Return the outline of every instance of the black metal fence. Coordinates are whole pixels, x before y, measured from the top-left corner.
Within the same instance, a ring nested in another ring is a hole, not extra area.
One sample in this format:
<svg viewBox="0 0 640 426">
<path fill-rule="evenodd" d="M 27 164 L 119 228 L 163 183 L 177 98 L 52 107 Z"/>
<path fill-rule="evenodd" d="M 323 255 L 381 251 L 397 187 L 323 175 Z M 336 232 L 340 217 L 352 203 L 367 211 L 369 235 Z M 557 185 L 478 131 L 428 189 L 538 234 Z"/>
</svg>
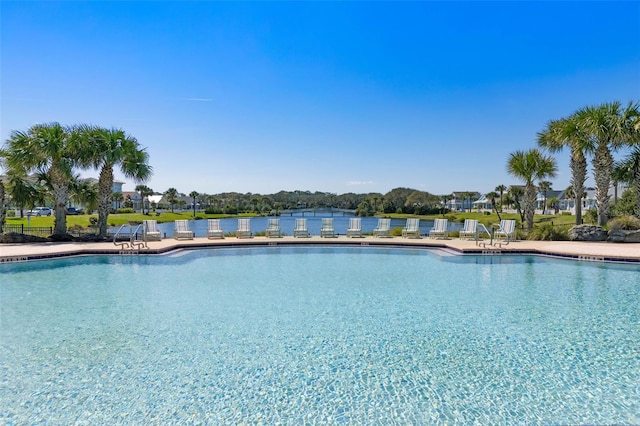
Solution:
<svg viewBox="0 0 640 426">
<path fill-rule="evenodd" d="M 42 237 L 46 237 L 50 236 L 53 232 L 53 227 L 31 227 L 20 224 L 13 225 L 5 224 L 2 228 L 2 233 L 15 233 L 36 236 Z"/>
</svg>

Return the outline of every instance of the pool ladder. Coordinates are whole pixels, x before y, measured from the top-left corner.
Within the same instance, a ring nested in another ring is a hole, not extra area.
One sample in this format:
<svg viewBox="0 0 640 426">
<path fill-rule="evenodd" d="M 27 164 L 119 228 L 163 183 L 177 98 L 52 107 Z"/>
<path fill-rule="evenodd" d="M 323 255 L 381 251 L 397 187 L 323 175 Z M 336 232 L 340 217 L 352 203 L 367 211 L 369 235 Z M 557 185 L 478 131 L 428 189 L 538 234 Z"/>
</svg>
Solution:
<svg viewBox="0 0 640 426">
<path fill-rule="evenodd" d="M 138 238 L 138 234 L 141 230 L 142 224 L 140 224 L 133 230 L 131 225 L 125 225 L 121 225 L 117 232 L 114 235 L 113 241 L 115 246 L 120 248 L 122 250 L 137 250 L 141 248 L 148 248 L 146 241 L 142 238 Z M 125 236 L 123 230 L 128 226 L 129 234 L 129 240 L 119 240 L 118 238 L 121 233 Z"/>
<path fill-rule="evenodd" d="M 498 250 L 504 245 L 508 245 L 510 241 L 502 242 L 494 242 L 494 237 L 493 232 L 491 232 L 486 228 L 484 224 L 478 222 L 477 226 L 482 228 L 486 234 L 488 234 L 490 238 L 488 245 L 491 246 L 498 246 L 498 249 L 491 249 L 500 251 Z M 475 241 L 477 246 L 481 246 L 486 249 L 487 243 L 483 241 L 479 240 L 479 232 L 476 232 Z"/>
</svg>

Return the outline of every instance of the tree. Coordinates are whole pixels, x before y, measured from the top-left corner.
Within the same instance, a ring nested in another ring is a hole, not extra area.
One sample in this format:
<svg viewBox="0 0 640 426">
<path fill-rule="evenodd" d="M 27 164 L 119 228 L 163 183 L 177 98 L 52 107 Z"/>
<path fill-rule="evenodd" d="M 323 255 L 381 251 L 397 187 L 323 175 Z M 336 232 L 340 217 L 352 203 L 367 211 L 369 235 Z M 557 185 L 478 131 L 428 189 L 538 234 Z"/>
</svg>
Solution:
<svg viewBox="0 0 640 426">
<path fill-rule="evenodd" d="M 547 195 L 548 191 L 550 191 L 552 187 L 552 183 L 548 181 L 541 181 L 538 183 L 538 187 L 539 191 L 542 191 L 544 198 L 543 210 L 543 214 L 546 214 L 547 206 Z"/>
<path fill-rule="evenodd" d="M 507 189 L 507 187 L 506 186 L 501 184 L 501 185 L 496 186 L 495 191 L 497 191 L 499 193 L 500 201 L 500 212 L 502 212 L 503 206 L 503 194 Z"/>
<path fill-rule="evenodd" d="M 82 167 L 93 167 L 99 171 L 98 188 L 98 220 L 97 225 L 100 236 L 106 236 L 107 230 L 107 221 L 111 205 L 110 197 L 112 192 L 114 177 L 114 167 L 119 166 L 120 171 L 128 178 L 132 178 L 135 182 L 144 182 L 152 175 L 152 169 L 148 162 L 149 156 L 145 149 L 141 148 L 136 138 L 127 134 L 121 129 L 108 129 L 92 126 L 79 126 L 74 129 L 74 147 L 79 151 Z"/>
<path fill-rule="evenodd" d="M 110 197 L 110 200 L 115 203 L 115 208 L 116 212 L 120 207 L 120 203 L 124 200 L 123 194 L 120 192 L 113 192 Z"/>
<path fill-rule="evenodd" d="M 193 204 L 193 216 L 195 219 L 196 213 L 196 202 L 197 198 L 199 195 L 199 193 L 195 191 L 192 191 L 189 195 L 191 198 L 192 196 Z"/>
<path fill-rule="evenodd" d="M 178 193 L 177 189 L 173 188 L 169 188 L 165 193 L 166 201 L 170 204 L 171 208 L 171 212 L 174 213 L 174 205 L 177 201 Z"/>
<path fill-rule="evenodd" d="M 151 195 L 153 195 L 154 191 L 149 187 L 145 185 L 138 185 L 134 188 L 139 194 L 140 192 L 141 200 L 141 206 L 142 214 L 145 214 L 144 209 L 145 201 L 144 203 L 145 198 Z"/>
<path fill-rule="evenodd" d="M 34 173 L 39 173 L 46 177 L 46 182 L 50 189 L 54 203 L 54 235 L 62 235 L 67 233 L 66 224 L 66 209 L 69 193 L 69 184 L 73 178 L 73 170 L 78 164 L 78 155 L 71 145 L 71 130 L 55 122 L 46 124 L 35 124 L 26 131 L 12 131 L 3 151 L 9 174 L 14 173 L 25 176 Z"/>
<path fill-rule="evenodd" d="M 515 205 L 517 211 L 523 224 L 525 221 L 525 216 L 522 208 L 521 201 L 524 195 L 524 189 L 520 186 L 511 185 L 507 193 L 507 198 L 504 200 L 509 204 Z"/>
<path fill-rule="evenodd" d="M 635 215 L 640 218 L 640 146 L 632 151 L 626 158 L 621 161 L 616 163 L 614 167 L 614 174 L 618 177 L 619 181 L 627 183 L 631 185 L 635 191 L 636 204 L 635 209 Z"/>
<path fill-rule="evenodd" d="M 575 194 L 583 194 L 585 191 L 585 185 L 587 174 L 587 161 L 585 154 L 588 144 L 588 137 L 582 130 L 574 115 L 560 120 L 551 120 L 543 131 L 538 133 L 538 145 L 547 149 L 551 152 L 557 152 L 568 146 L 571 152 L 570 159 L 571 181 L 572 191 Z M 582 198 L 575 199 L 575 224 L 578 225 L 582 224 Z"/>
<path fill-rule="evenodd" d="M 86 213 L 90 214 L 98 208 L 98 184 L 89 180 L 76 178 L 72 183 L 70 189 L 72 199 L 83 207 Z"/>
<path fill-rule="evenodd" d="M 557 170 L 556 161 L 551 157 L 546 156 L 536 149 L 532 149 L 528 151 L 516 151 L 511 153 L 508 161 L 507 170 L 513 176 L 522 180 L 525 184 L 524 209 L 527 231 L 530 231 L 533 227 L 536 192 L 534 181 L 543 179 L 547 177 L 554 177 Z"/>
<path fill-rule="evenodd" d="M 612 151 L 617 149 L 624 145 L 628 145 L 637 139 L 636 123 L 640 114 L 638 104 L 629 103 L 627 107 L 623 108 L 620 102 L 613 102 L 595 106 L 585 107 L 575 113 L 574 117 L 583 135 L 586 135 L 586 150 L 594 155 L 592 161 L 594 172 L 594 178 L 596 186 L 597 222 L 598 226 L 604 226 L 608 220 L 609 206 L 609 191 L 614 161 Z"/>
<path fill-rule="evenodd" d="M 32 178 L 14 173 L 10 173 L 7 177 L 8 181 L 8 193 L 14 205 L 18 206 L 20 209 L 20 217 L 24 217 L 24 207 L 33 208 L 37 202 L 39 204 L 44 204 L 46 189 L 40 185 L 36 178 Z"/>
<path fill-rule="evenodd" d="M 496 204 L 496 199 L 499 195 L 497 192 L 493 191 L 486 194 L 486 198 L 490 200 L 495 211 L 500 221 L 501 220 L 502 220 Z"/>
</svg>

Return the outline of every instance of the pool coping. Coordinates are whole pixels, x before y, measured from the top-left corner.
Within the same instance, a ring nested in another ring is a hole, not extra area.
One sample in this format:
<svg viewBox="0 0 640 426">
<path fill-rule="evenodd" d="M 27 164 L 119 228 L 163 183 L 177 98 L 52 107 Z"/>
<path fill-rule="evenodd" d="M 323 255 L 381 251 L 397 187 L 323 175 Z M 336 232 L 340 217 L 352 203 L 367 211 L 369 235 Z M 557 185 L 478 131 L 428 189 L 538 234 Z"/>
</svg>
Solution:
<svg viewBox="0 0 640 426">
<path fill-rule="evenodd" d="M 163 255 L 177 250 L 246 247 L 337 245 L 367 247 L 380 247 L 444 249 L 458 255 L 475 255 L 488 256 L 511 255 L 537 255 L 591 262 L 603 262 L 640 264 L 640 243 L 573 242 L 565 241 L 516 241 L 502 246 L 490 245 L 488 240 L 481 241 L 479 245 L 474 241 L 454 239 L 404 238 L 398 237 L 382 238 L 372 237 L 350 238 L 343 236 L 328 238 L 314 236 L 305 238 L 284 237 L 274 238 L 261 237 L 245 238 L 229 237 L 215 240 L 199 237 L 189 240 L 164 239 L 160 241 L 147 242 L 149 247 L 135 250 L 118 248 L 111 242 L 81 242 L 6 244 L 0 244 L 0 264 L 23 262 L 76 256 L 101 255 L 138 256 L 143 255 Z"/>
</svg>

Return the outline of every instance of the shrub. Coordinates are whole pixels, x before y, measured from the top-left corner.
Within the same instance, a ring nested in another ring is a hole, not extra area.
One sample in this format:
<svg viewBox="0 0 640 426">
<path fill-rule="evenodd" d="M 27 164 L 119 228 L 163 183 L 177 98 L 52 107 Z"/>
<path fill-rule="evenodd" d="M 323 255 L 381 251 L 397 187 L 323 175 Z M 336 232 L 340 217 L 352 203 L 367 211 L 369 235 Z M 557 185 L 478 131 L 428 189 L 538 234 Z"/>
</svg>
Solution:
<svg viewBox="0 0 640 426">
<path fill-rule="evenodd" d="M 116 211 L 116 214 L 130 214 L 135 213 L 134 209 L 132 208 L 121 208 Z"/>
<path fill-rule="evenodd" d="M 401 227 L 395 227 L 390 230 L 390 235 L 393 236 L 402 236 L 402 232 L 403 228 Z"/>
<path fill-rule="evenodd" d="M 613 219 L 608 222 L 607 226 L 610 231 L 617 230 L 640 230 L 640 219 L 630 215 L 625 216 L 620 216 Z"/>
<path fill-rule="evenodd" d="M 529 240 L 552 241 L 565 241 L 569 240 L 568 227 L 564 226 L 555 226 L 550 223 L 544 223 L 534 228 L 527 236 Z"/>
<path fill-rule="evenodd" d="M 224 212 L 219 208 L 209 207 L 205 209 L 205 214 L 209 215 L 216 214 L 221 214 Z"/>
</svg>

